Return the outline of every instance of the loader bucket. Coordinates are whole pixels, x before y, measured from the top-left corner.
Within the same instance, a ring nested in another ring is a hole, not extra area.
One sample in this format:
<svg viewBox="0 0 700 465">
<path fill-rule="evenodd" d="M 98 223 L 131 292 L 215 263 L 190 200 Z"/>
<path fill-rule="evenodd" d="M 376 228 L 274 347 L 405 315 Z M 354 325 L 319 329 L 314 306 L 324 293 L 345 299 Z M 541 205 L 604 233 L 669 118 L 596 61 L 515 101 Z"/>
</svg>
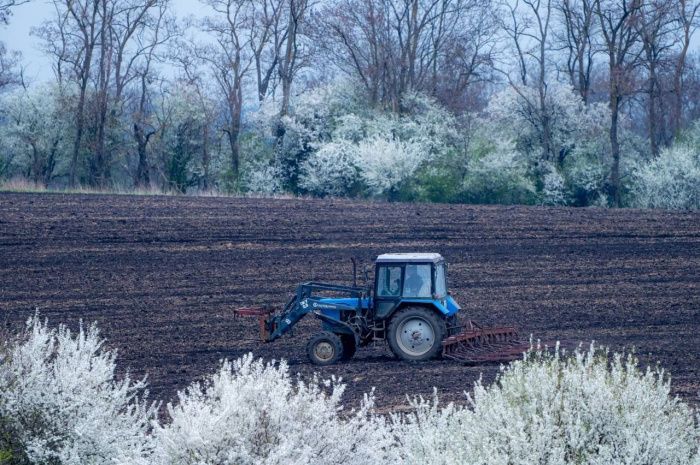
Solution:
<svg viewBox="0 0 700 465">
<path fill-rule="evenodd" d="M 443 340 L 443 357 L 468 363 L 501 362 L 511 361 L 519 358 L 529 349 L 529 345 L 519 340 L 516 328 L 509 326 L 484 328 L 472 321 L 468 321 L 466 325 L 456 328 L 452 328 L 451 335 Z"/>
<path fill-rule="evenodd" d="M 260 339 L 265 342 L 269 341 L 271 332 L 268 321 L 269 317 L 273 314 L 273 310 L 266 307 L 242 307 L 233 310 L 234 318 L 240 317 L 249 318 L 258 318 L 259 330 Z"/>
</svg>

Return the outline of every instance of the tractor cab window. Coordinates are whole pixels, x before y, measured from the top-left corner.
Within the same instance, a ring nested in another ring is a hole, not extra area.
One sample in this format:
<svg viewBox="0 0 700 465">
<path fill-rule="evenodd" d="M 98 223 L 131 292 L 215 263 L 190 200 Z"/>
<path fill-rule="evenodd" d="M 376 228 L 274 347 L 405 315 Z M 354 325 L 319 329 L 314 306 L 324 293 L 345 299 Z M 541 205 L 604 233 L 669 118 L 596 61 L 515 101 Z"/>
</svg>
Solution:
<svg viewBox="0 0 700 465">
<path fill-rule="evenodd" d="M 435 293 L 438 298 L 442 298 L 447 294 L 445 274 L 445 267 L 443 263 L 441 263 L 436 266 L 435 273 Z"/>
<path fill-rule="evenodd" d="M 427 264 L 418 264 L 420 265 L 407 264 L 406 266 L 404 286 L 403 297 L 431 297 L 431 265 Z"/>
<path fill-rule="evenodd" d="M 378 268 L 377 287 L 377 295 L 385 297 L 399 296 L 401 289 L 401 266 L 383 266 Z"/>
</svg>

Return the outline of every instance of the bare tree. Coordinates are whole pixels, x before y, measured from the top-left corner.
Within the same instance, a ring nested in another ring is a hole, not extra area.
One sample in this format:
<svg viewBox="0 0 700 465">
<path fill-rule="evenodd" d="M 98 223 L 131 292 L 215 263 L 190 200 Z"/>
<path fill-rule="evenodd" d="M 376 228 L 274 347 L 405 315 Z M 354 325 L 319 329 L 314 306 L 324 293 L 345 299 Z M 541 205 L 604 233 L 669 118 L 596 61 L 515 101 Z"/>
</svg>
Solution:
<svg viewBox="0 0 700 465">
<path fill-rule="evenodd" d="M 268 90 L 273 87 L 276 76 L 276 72 L 280 63 L 281 50 L 287 37 L 287 31 L 284 24 L 284 14 L 287 1 L 283 0 L 261 0 L 251 4 L 254 9 L 252 17 L 250 44 L 255 66 L 258 101 L 262 102 L 268 94 Z"/>
<path fill-rule="evenodd" d="M 43 26 L 38 32 L 43 38 L 46 44 L 46 51 L 55 57 L 54 69 L 60 82 L 66 79 L 75 82 L 78 90 L 78 99 L 75 110 L 75 132 L 69 168 L 69 184 L 74 187 L 77 181 L 78 161 L 82 145 L 86 118 L 86 105 L 88 86 L 91 80 L 91 74 L 95 49 L 100 39 L 101 28 L 100 19 L 100 0 L 54 0 L 55 18 Z"/>
<path fill-rule="evenodd" d="M 642 0 L 599 0 L 595 6 L 598 19 L 600 23 L 603 42 L 608 59 L 609 85 L 609 105 L 611 113 L 611 120 L 609 133 L 612 155 L 611 180 L 611 189 L 612 201 L 615 206 L 620 206 L 620 192 L 621 188 L 619 128 L 620 110 L 623 99 L 631 94 L 636 90 L 634 74 L 640 63 L 640 56 L 642 52 L 639 41 L 639 30 L 637 26 L 642 6 Z"/>
<path fill-rule="evenodd" d="M 123 104 L 123 94 L 126 87 L 134 80 L 143 75 L 137 68 L 146 59 L 152 60 L 152 56 L 154 44 L 149 41 L 143 42 L 143 36 L 151 26 L 160 27 L 168 0 L 102 0 L 102 28 L 97 75 L 97 100 L 96 137 L 94 153 L 90 160 L 90 179 L 95 185 L 106 186 L 111 180 L 112 157 L 116 147 L 107 147 L 107 135 L 117 118 Z"/>
<path fill-rule="evenodd" d="M 133 136 L 136 143 L 138 160 L 134 183 L 138 187 L 150 187 L 150 172 L 148 152 L 148 143 L 157 131 L 157 127 L 150 122 L 151 104 L 151 83 L 158 80 L 153 71 L 153 65 L 156 60 L 160 60 L 159 49 L 168 43 L 177 32 L 172 19 L 167 16 L 167 3 L 162 3 L 158 8 L 158 13 L 152 17 L 148 27 L 140 31 L 136 37 L 137 44 L 136 48 L 139 52 L 132 57 L 132 62 L 137 90 L 134 94 L 138 102 L 135 109 L 131 113 L 133 125 Z"/>
<path fill-rule="evenodd" d="M 417 90 L 438 95 L 439 83 L 449 80 L 443 72 L 457 72 L 462 79 L 461 86 L 464 90 L 485 63 L 491 63 L 492 39 L 495 29 L 485 29 L 486 21 L 479 23 L 478 16 L 488 12 L 490 1 L 472 0 L 342 0 L 325 8 L 318 23 L 317 41 L 323 49 L 325 56 L 343 72 L 359 79 L 366 90 L 372 104 L 386 107 L 395 112 L 400 112 L 401 97 L 408 91 Z M 460 59 L 467 69 L 456 69 L 450 57 Z M 491 19 L 488 15 L 480 19 Z"/>
<path fill-rule="evenodd" d="M 662 0 L 647 0 L 639 10 L 639 19 L 636 23 L 643 53 L 640 58 L 642 65 L 646 71 L 647 121 L 648 137 L 652 156 L 656 158 L 659 154 L 659 147 L 663 140 L 662 134 L 661 93 L 663 89 L 663 70 L 670 67 L 671 61 L 671 53 L 676 44 L 674 38 L 675 27 L 672 14 L 672 5 Z"/>
<path fill-rule="evenodd" d="M 195 50 L 197 57 L 208 65 L 214 79 L 223 95 L 226 111 L 224 116 L 225 122 L 223 130 L 227 137 L 231 154 L 229 166 L 233 180 L 237 182 L 239 178 L 240 167 L 239 138 L 241 130 L 242 118 L 244 80 L 248 74 L 254 61 L 253 55 L 250 51 L 251 34 L 254 12 L 252 3 L 248 0 L 205 0 L 206 4 L 215 12 L 202 22 L 203 29 L 212 36 L 214 42 L 198 46 Z"/>
<path fill-rule="evenodd" d="M 77 90 L 77 102 L 75 110 L 75 134 L 69 170 L 69 183 L 74 186 L 77 182 L 79 158 L 82 150 L 88 148 L 88 162 L 87 183 L 105 187 L 111 180 L 112 156 L 113 148 L 107 145 L 108 134 L 117 117 L 121 106 L 124 89 L 137 75 L 134 68 L 148 48 L 140 47 L 136 37 L 152 23 L 151 15 L 161 5 L 167 4 L 167 0 L 52 0 L 56 16 L 37 31 L 44 40 L 47 52 L 54 57 L 54 70 L 60 83 L 66 81 L 76 84 Z M 86 129 L 90 130 L 89 144 L 85 148 L 84 139 Z"/>
<path fill-rule="evenodd" d="M 389 65 L 387 55 L 390 41 L 387 23 L 388 11 L 384 10 L 381 0 L 360 1 L 356 0 L 343 0 L 340 4 L 328 5 L 318 17 L 316 24 L 315 40 L 330 61 L 343 73 L 358 78 L 366 89 L 372 105 L 386 100 L 384 88 L 389 80 L 387 77 Z"/>
<path fill-rule="evenodd" d="M 581 96 L 584 102 L 588 104 L 591 84 L 591 77 L 595 56 L 598 51 L 594 42 L 594 38 L 597 33 L 597 23 L 595 15 L 595 7 L 598 0 L 557 0 L 556 9 L 559 14 L 563 29 L 557 33 L 558 43 L 566 52 L 566 72 L 571 84 Z"/>
<path fill-rule="evenodd" d="M 549 74 L 548 70 L 553 12 L 552 0 L 518 0 L 507 4 L 509 22 L 504 25 L 507 34 L 510 38 L 516 54 L 519 82 L 514 82 L 509 73 L 505 70 L 504 74 L 513 88 L 529 108 L 538 131 L 540 140 L 541 160 L 550 162 L 555 164 L 561 162 L 559 154 L 553 145 L 552 122 L 548 107 L 548 82 Z M 531 86 L 536 90 L 536 101 L 528 96 L 520 87 Z"/>
<path fill-rule="evenodd" d="M 16 51 L 7 51 L 4 43 L 0 41 L 0 92 L 14 86 L 20 85 L 24 85 L 23 71 L 20 65 L 21 61 L 21 54 Z"/>
<path fill-rule="evenodd" d="M 687 57 L 693 35 L 697 29 L 700 16 L 700 2 L 693 0 L 676 0 L 674 15 L 679 27 L 680 35 L 679 39 L 680 49 L 677 56 L 673 77 L 673 92 L 674 98 L 672 114 L 672 128 L 674 136 L 678 136 L 682 127 L 682 119 L 683 99 L 684 95 L 683 88 L 683 79 L 686 68 Z"/>
<path fill-rule="evenodd" d="M 298 70 L 299 48 L 299 44 L 298 37 L 306 14 L 309 6 L 309 0 L 288 0 L 288 22 L 285 34 L 286 37 L 285 50 L 280 60 L 279 73 L 282 90 L 282 101 L 279 115 L 284 116 L 288 113 L 290 101 L 292 84 L 295 74 Z"/>
<path fill-rule="evenodd" d="M 462 15 L 462 21 L 455 21 L 447 14 L 441 14 L 429 24 L 431 80 L 430 87 L 425 86 L 424 90 L 429 90 L 447 107 L 458 113 L 468 110 L 476 110 L 480 108 L 473 100 L 472 90 L 495 81 L 494 67 L 499 51 L 497 40 L 498 25 L 496 15 L 489 1 L 461 5 L 471 11 Z"/>
<path fill-rule="evenodd" d="M 12 13 L 12 8 L 29 2 L 29 0 L 0 0 L 0 23 L 7 24 Z"/>
<path fill-rule="evenodd" d="M 504 9 L 501 15 L 501 27 L 513 46 L 515 53 L 516 67 L 518 71 L 518 82 L 523 85 L 528 85 L 528 74 L 527 51 L 525 47 L 525 43 L 528 35 L 529 22 L 524 19 L 520 12 L 520 0 L 515 0 L 513 3 L 507 0 L 502 2 Z"/>
<path fill-rule="evenodd" d="M 552 9 L 551 0 L 522 0 L 529 10 L 530 17 L 534 19 L 534 27 L 532 32 L 526 33 L 534 43 L 533 51 L 527 52 L 534 60 L 537 64 L 536 67 L 537 71 L 536 86 L 538 93 L 538 109 L 541 116 L 542 134 L 542 159 L 547 160 L 554 161 L 553 154 L 551 123 L 547 108 L 547 59 L 548 43 L 550 31 L 550 23 L 552 15 Z"/>
</svg>

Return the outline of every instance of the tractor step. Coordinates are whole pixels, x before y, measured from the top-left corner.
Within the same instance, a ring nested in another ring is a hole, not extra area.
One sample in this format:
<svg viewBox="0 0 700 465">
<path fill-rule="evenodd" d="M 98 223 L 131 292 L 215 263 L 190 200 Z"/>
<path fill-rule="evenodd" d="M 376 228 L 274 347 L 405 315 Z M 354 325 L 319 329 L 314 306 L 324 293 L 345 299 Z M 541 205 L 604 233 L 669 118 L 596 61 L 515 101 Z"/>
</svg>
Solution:
<svg viewBox="0 0 700 465">
<path fill-rule="evenodd" d="M 442 357 L 468 363 L 501 362 L 511 361 L 521 357 L 529 348 L 529 343 L 524 343 L 518 338 L 517 328 L 510 326 L 485 328 L 472 321 L 468 321 L 466 325 L 461 326 L 460 332 L 457 328 L 451 328 L 451 335 L 443 340 Z"/>
</svg>

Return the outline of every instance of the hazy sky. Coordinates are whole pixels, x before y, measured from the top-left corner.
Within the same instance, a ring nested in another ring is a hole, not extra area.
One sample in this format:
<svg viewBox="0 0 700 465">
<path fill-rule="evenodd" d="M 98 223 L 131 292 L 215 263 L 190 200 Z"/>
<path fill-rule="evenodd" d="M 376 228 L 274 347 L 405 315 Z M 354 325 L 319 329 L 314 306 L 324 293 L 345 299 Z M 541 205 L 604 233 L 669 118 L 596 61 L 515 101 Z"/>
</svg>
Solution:
<svg viewBox="0 0 700 465">
<path fill-rule="evenodd" d="M 0 25 L 0 41 L 4 42 L 9 50 L 18 50 L 23 53 L 25 68 L 25 77 L 31 81 L 50 80 L 53 76 L 50 63 L 40 50 L 40 41 L 37 37 L 30 35 L 31 29 L 52 16 L 53 8 L 51 2 L 44 0 L 31 0 L 30 3 L 15 7 L 8 26 Z M 205 7 L 197 0 L 171 0 L 171 4 L 178 18 L 192 15 L 196 16 L 201 15 Z M 697 51 L 700 46 L 700 32 L 693 37 L 692 51 Z"/>
<path fill-rule="evenodd" d="M 40 50 L 40 41 L 37 37 L 30 35 L 31 29 L 52 16 L 53 8 L 51 2 L 44 0 L 33 0 L 29 3 L 13 8 L 13 15 L 8 26 L 0 25 L 0 41 L 4 42 L 9 50 L 18 50 L 22 52 L 26 69 L 26 77 L 30 80 L 47 80 L 53 77 L 50 63 Z M 175 13 L 180 17 L 191 15 L 196 15 L 202 11 L 203 5 L 197 0 L 171 0 Z"/>
</svg>

